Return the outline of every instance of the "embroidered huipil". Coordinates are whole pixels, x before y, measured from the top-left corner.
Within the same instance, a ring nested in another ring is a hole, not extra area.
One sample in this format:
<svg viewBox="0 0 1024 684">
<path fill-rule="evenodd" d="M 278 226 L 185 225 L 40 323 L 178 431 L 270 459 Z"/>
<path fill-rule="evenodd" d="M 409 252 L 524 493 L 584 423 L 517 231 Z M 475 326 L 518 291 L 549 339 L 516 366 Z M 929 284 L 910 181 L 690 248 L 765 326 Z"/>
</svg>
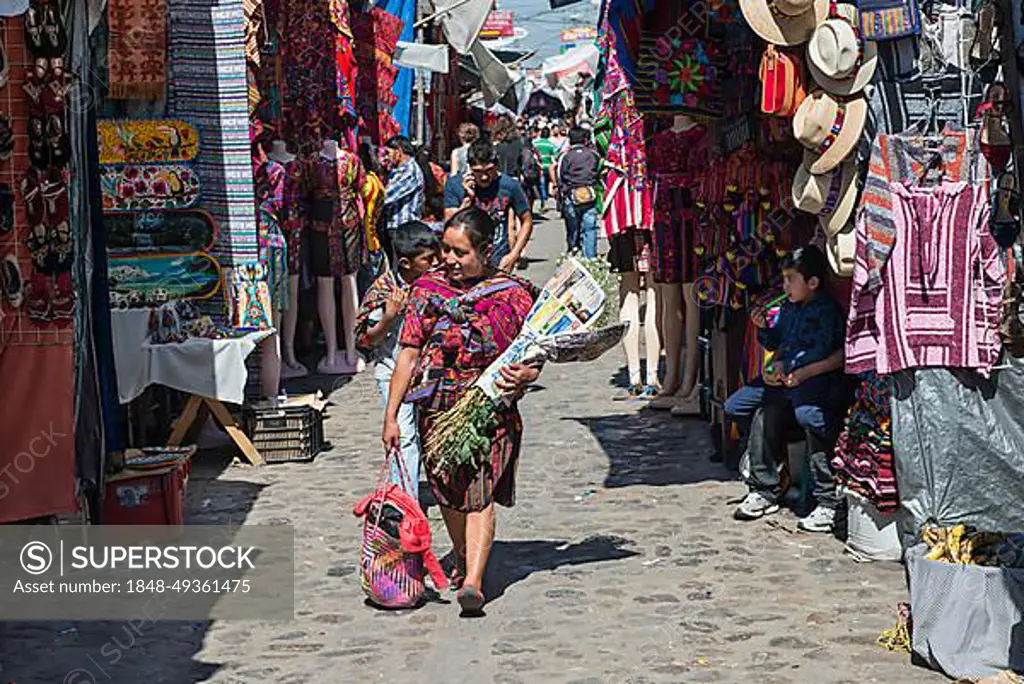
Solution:
<svg viewBox="0 0 1024 684">
<path fill-rule="evenodd" d="M 846 342 L 847 371 L 854 374 L 873 370 L 884 375 L 915 367 L 941 367 L 975 369 L 987 377 L 1000 356 L 1001 346 L 998 332 L 1001 297 L 1006 275 L 998 247 L 987 228 L 990 204 L 986 186 L 945 181 L 931 188 L 891 182 L 892 216 L 895 238 L 878 294 L 869 293 L 865 211 L 861 210 L 857 222 L 858 247 Z"/>
<path fill-rule="evenodd" d="M 274 160 L 268 160 L 259 167 L 255 177 L 255 190 L 257 202 L 257 211 L 260 252 L 265 258 L 267 247 L 286 247 L 286 242 L 280 226 L 285 193 L 286 174 L 284 166 Z"/>
</svg>

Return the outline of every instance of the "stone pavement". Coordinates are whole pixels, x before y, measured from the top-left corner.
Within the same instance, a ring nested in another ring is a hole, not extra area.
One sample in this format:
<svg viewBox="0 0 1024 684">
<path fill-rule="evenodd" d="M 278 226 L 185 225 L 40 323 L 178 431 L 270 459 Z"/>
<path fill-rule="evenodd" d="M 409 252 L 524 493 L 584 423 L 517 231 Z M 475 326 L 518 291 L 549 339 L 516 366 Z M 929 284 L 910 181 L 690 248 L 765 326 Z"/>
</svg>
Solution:
<svg viewBox="0 0 1024 684">
<path fill-rule="evenodd" d="M 486 618 L 461 620 L 449 595 L 414 612 L 381 612 L 364 605 L 356 568 L 360 528 L 350 509 L 374 484 L 380 465 L 380 409 L 370 373 L 336 389 L 327 429 L 335 448 L 310 464 L 222 468 L 210 458 L 198 461 L 189 492 L 189 522 L 212 523 L 243 519 L 249 524 L 290 523 L 296 530 L 295 620 L 289 623 L 178 622 L 143 625 L 138 635 L 121 623 L 0 623 L 0 681 L 22 684 L 146 683 L 294 684 L 467 682 L 471 684 L 640 684 L 668 682 L 756 682 L 760 684 L 918 683 L 944 680 L 875 645 L 879 632 L 894 625 L 896 604 L 907 597 L 902 568 L 896 564 L 857 565 L 834 539 L 796 533 L 793 516 L 781 513 L 769 522 L 735 523 L 729 503 L 745 491 L 725 470 L 707 460 L 712 444 L 705 424 L 640 411 L 638 406 L 614 400 L 624 358 L 615 351 L 591 365 L 550 366 L 523 405 L 526 434 L 519 475 L 517 508 L 499 512 L 499 534 L 488 575 Z M 532 264 L 529 274 L 538 283 L 548 276 L 561 249 L 562 226 L 551 220 L 540 225 L 530 255 L 553 257 Z M 433 513 L 438 554 L 448 551 L 444 529 Z"/>
</svg>

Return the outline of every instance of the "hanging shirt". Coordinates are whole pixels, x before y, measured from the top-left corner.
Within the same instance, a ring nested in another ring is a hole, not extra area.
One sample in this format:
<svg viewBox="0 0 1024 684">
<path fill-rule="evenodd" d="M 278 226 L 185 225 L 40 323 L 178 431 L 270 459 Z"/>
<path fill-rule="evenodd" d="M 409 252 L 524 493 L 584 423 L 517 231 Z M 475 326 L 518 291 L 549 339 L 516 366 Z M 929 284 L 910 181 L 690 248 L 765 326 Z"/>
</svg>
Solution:
<svg viewBox="0 0 1024 684">
<path fill-rule="evenodd" d="M 414 159 L 410 158 L 395 169 L 388 180 L 384 204 L 387 215 L 387 230 L 392 233 L 401 225 L 408 222 L 421 220 L 425 198 L 425 180 L 421 169 Z"/>
<path fill-rule="evenodd" d="M 1006 275 L 999 248 L 987 227 L 991 204 L 985 185 L 946 181 L 933 186 L 890 183 L 893 245 L 878 292 L 869 291 L 869 218 L 864 210 L 859 213 L 856 227 L 857 253 L 846 344 L 846 363 L 849 374 L 875 370 L 884 375 L 911 368 L 936 367 L 976 369 L 986 378 L 1000 357 L 999 323 L 1002 296 Z"/>
</svg>

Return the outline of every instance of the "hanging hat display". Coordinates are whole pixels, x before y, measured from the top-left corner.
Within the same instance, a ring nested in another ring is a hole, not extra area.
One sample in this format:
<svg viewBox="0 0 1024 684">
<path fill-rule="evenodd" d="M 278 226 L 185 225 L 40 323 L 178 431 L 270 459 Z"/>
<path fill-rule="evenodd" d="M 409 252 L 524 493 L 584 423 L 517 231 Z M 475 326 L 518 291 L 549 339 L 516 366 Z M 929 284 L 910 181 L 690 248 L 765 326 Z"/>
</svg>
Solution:
<svg viewBox="0 0 1024 684">
<path fill-rule="evenodd" d="M 835 168 L 855 149 L 865 125 L 868 107 L 867 101 L 861 96 L 839 101 L 820 89 L 809 95 L 797 110 L 793 120 L 794 137 L 809 151 L 805 154 L 804 163 L 812 174 L 820 174 Z"/>
<path fill-rule="evenodd" d="M 792 187 L 792 198 L 796 207 L 802 211 L 818 216 L 820 225 L 827 235 L 831 236 L 840 231 L 845 226 L 853 212 L 858 197 L 856 180 L 857 172 L 856 161 L 848 160 L 825 174 L 811 174 L 803 164 L 799 166 Z"/>
<path fill-rule="evenodd" d="M 756 34 L 769 43 L 787 46 L 802 44 L 810 38 L 816 26 L 828 16 L 829 0 L 739 0 L 740 7 L 747 23 Z"/>
<path fill-rule="evenodd" d="M 813 77 L 824 90 L 837 95 L 849 95 L 860 92 L 872 80 L 877 64 L 877 46 L 874 41 L 864 40 L 860 32 L 858 10 L 853 4 L 839 3 L 830 17 L 816 28 L 807 46 L 809 68 Z"/>
</svg>

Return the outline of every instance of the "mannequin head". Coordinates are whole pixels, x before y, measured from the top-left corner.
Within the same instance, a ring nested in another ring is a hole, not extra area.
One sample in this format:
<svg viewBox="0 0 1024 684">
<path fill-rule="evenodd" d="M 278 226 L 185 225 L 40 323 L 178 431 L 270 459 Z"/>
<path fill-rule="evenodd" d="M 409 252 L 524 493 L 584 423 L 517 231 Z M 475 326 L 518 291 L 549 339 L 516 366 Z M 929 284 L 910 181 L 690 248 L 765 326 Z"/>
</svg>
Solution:
<svg viewBox="0 0 1024 684">
<path fill-rule="evenodd" d="M 481 209 L 473 207 L 462 210 L 454 215 L 448 222 L 444 233 L 442 251 L 445 267 L 451 280 L 458 282 L 483 277 L 489 268 L 495 225 L 489 214 Z"/>
<path fill-rule="evenodd" d="M 827 259 L 823 252 L 812 244 L 797 249 L 783 261 L 782 268 L 784 289 L 787 296 L 792 303 L 800 304 L 812 300 L 827 284 L 829 268 Z"/>
<path fill-rule="evenodd" d="M 683 114 L 679 114 L 674 117 L 672 128 L 674 132 L 685 132 L 694 128 L 698 125 L 690 116 Z"/>
<path fill-rule="evenodd" d="M 332 139 L 326 139 L 321 149 L 321 154 L 325 157 L 332 158 L 337 156 L 338 152 L 338 142 Z"/>
<path fill-rule="evenodd" d="M 291 162 L 295 157 L 295 155 L 291 154 L 288 150 L 286 142 L 282 140 L 274 140 L 271 145 L 271 149 L 268 156 L 275 161 L 282 162 Z"/>
</svg>

